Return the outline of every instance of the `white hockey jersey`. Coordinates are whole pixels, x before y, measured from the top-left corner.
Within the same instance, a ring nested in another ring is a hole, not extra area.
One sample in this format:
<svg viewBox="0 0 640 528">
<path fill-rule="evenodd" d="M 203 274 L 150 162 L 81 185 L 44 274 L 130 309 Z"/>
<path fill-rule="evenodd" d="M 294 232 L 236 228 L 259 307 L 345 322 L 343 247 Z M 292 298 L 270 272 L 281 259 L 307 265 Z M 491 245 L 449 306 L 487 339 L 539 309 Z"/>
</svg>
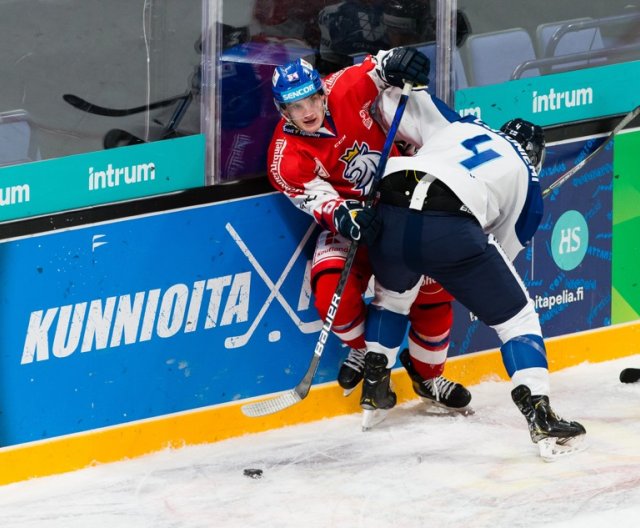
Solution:
<svg viewBox="0 0 640 528">
<path fill-rule="evenodd" d="M 513 260 L 534 234 L 542 215 L 542 202 L 538 177 L 525 152 L 516 142 L 493 130 L 480 121 L 472 118 L 464 118 L 443 124 L 442 110 L 425 90 L 412 92 L 400 125 L 397 138 L 415 145 L 419 149 L 414 156 L 389 158 L 386 168 L 385 175 L 404 170 L 414 170 L 426 173 L 426 180 L 439 179 L 450 188 L 477 219 L 487 234 L 493 234 L 509 258 Z M 391 122 L 400 92 L 395 91 L 389 91 L 378 101 L 378 109 L 386 123 Z"/>
</svg>

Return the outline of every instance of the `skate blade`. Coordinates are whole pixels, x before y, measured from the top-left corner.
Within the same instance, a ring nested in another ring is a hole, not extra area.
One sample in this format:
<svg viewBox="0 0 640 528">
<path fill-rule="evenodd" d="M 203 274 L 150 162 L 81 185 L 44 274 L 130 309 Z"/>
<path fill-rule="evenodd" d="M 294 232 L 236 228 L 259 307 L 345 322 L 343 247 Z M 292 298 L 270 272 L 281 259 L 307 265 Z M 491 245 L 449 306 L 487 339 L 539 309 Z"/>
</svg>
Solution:
<svg viewBox="0 0 640 528">
<path fill-rule="evenodd" d="M 357 386 L 350 389 L 343 389 L 343 397 L 347 397 L 354 391 Z"/>
<path fill-rule="evenodd" d="M 375 426 L 379 424 L 385 419 L 389 409 L 363 409 L 362 422 L 362 431 L 365 432 L 371 429 Z"/>
<path fill-rule="evenodd" d="M 585 439 L 585 435 L 580 435 L 575 437 L 564 439 L 555 438 L 551 437 L 540 440 L 537 444 L 542 459 L 547 462 L 554 462 L 566 457 L 586 450 L 587 446 Z"/>
<path fill-rule="evenodd" d="M 469 416 L 475 414 L 475 411 L 469 406 L 458 408 L 449 407 L 439 402 L 434 401 L 427 398 L 423 398 L 419 398 L 425 403 L 425 408 L 424 413 L 430 416 L 458 416 L 456 415 Z"/>
</svg>

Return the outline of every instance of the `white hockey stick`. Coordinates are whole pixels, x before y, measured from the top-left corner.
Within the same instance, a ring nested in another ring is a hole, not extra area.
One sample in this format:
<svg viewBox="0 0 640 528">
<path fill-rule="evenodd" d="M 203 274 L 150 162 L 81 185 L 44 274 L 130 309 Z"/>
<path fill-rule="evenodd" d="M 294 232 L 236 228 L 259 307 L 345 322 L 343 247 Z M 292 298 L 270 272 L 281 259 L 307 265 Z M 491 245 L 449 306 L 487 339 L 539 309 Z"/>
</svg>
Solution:
<svg viewBox="0 0 640 528">
<path fill-rule="evenodd" d="M 570 169 L 556 180 L 546 189 L 542 193 L 542 197 L 545 198 L 555 189 L 561 185 L 576 173 L 583 167 L 593 158 L 605 149 L 611 140 L 634 119 L 640 114 L 640 106 L 637 106 L 624 117 L 609 134 L 605 139 L 603 143 L 590 154 Z"/>
<path fill-rule="evenodd" d="M 302 322 L 295 312 L 282 295 L 279 290 L 309 238 L 317 225 L 312 223 L 293 253 L 277 282 L 274 284 L 230 223 L 227 223 L 225 227 L 244 254 L 270 290 L 270 294 L 253 322 L 245 333 L 239 336 L 229 337 L 225 339 L 225 348 L 236 348 L 244 346 L 248 342 L 271 303 L 276 298 L 287 313 L 303 333 L 310 333 L 318 331 L 322 325 L 322 321 Z"/>
<path fill-rule="evenodd" d="M 333 323 L 351 268 L 353 264 L 358 246 L 358 242 L 352 242 L 347 253 L 344 269 L 342 271 L 336 290 L 333 295 L 326 319 L 323 325 L 314 350 L 314 355 L 308 368 L 302 380 L 292 389 L 268 399 L 246 404 L 241 407 L 242 412 L 249 417 L 258 417 L 274 413 L 289 407 L 299 402 L 308 395 L 326 343 L 329 338 Z M 366 203 L 367 207 L 372 205 L 378 182 L 382 179 L 389 155 L 393 146 L 394 140 L 412 88 L 412 83 L 405 82 L 394 117 L 389 129 Z"/>
</svg>

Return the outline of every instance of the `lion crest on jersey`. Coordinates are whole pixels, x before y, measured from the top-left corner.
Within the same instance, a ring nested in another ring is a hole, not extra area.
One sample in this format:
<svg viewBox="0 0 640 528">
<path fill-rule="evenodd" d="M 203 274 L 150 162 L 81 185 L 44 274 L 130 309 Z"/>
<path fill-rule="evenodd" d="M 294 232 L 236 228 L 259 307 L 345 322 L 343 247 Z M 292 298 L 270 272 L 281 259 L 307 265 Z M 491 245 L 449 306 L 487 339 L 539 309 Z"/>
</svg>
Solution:
<svg viewBox="0 0 640 528">
<path fill-rule="evenodd" d="M 339 158 L 347 165 L 343 173 L 343 178 L 352 184 L 354 190 L 358 190 L 363 195 L 365 195 L 372 181 L 380 159 L 380 152 L 374 151 L 370 149 L 367 143 L 360 144 L 356 141 L 352 147 L 346 149 L 344 154 Z"/>
</svg>

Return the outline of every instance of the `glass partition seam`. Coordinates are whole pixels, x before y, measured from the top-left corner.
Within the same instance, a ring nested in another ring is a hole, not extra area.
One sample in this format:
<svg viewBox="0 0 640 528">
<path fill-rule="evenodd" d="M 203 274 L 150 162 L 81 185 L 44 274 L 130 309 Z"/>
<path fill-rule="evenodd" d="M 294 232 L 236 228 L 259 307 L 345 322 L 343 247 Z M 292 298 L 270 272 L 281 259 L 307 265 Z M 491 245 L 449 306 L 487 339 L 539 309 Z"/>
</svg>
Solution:
<svg viewBox="0 0 640 528">
<path fill-rule="evenodd" d="M 219 159 L 221 131 L 218 116 L 220 115 L 219 110 L 218 84 L 217 80 L 218 72 L 218 57 L 220 48 L 217 28 L 222 10 L 222 0 L 203 0 L 202 50 L 201 61 L 202 75 L 201 80 L 202 86 L 201 129 L 205 135 L 205 146 L 206 150 L 205 161 L 206 168 L 205 185 L 213 185 L 216 181 L 216 175 L 219 171 Z"/>
<path fill-rule="evenodd" d="M 146 79 L 145 94 L 147 110 L 144 113 L 144 133 L 143 137 L 145 142 L 149 142 L 150 138 L 150 115 L 149 106 L 151 102 L 151 58 L 150 43 L 148 25 L 150 29 L 151 21 L 151 0 L 144 0 L 142 12 L 142 29 L 145 52 L 145 61 L 146 59 L 145 70 Z"/>
<path fill-rule="evenodd" d="M 452 81 L 453 73 L 453 62 L 452 58 L 456 43 L 456 25 L 454 22 L 456 16 L 457 6 L 457 0 L 437 0 L 436 53 L 436 95 L 446 103 L 453 107 L 453 85 Z"/>
</svg>

